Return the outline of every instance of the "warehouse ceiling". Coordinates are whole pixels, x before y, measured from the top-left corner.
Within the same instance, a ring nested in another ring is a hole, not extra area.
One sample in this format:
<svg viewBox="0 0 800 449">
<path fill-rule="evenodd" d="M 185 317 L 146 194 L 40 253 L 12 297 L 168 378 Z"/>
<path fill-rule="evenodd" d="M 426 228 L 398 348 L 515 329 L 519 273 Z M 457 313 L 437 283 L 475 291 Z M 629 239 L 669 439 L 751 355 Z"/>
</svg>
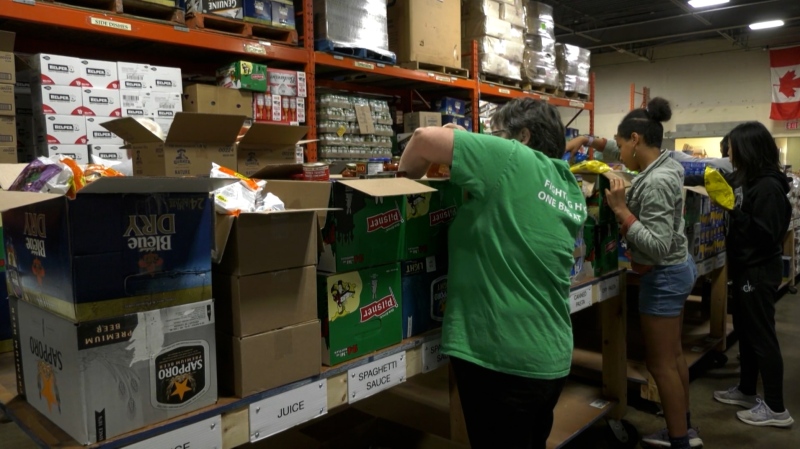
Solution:
<svg viewBox="0 0 800 449">
<path fill-rule="evenodd" d="M 594 53 L 615 51 L 629 54 L 644 60 L 652 60 L 654 47 L 678 43 L 711 39 L 722 40 L 738 48 L 758 48 L 800 45 L 800 0 L 731 0 L 727 3 L 695 9 L 684 0 L 544 0 L 554 7 L 557 41 L 592 49 Z M 785 26 L 754 31 L 749 28 L 750 24 L 779 19 L 785 22 Z"/>
</svg>

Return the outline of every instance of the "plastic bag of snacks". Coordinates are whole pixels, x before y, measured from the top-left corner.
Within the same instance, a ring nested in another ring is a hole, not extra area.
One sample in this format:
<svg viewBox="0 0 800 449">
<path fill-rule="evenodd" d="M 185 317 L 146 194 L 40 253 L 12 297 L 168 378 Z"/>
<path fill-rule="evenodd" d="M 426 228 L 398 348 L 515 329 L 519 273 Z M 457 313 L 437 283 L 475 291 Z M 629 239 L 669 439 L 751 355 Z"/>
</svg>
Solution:
<svg viewBox="0 0 800 449">
<path fill-rule="evenodd" d="M 570 167 L 571 173 L 591 173 L 600 174 L 605 173 L 611 171 L 611 168 L 605 163 L 601 161 L 593 160 L 578 163 Z"/>
<path fill-rule="evenodd" d="M 284 204 L 275 196 L 265 191 L 266 181 L 261 180 L 257 181 L 246 177 L 230 169 L 212 163 L 211 178 L 218 178 L 236 179 L 240 181 L 215 190 L 214 196 L 217 213 L 228 215 L 238 215 L 243 212 L 259 212 L 271 210 L 284 210 Z"/>
<path fill-rule="evenodd" d="M 62 194 L 74 199 L 78 189 L 83 186 L 82 179 L 83 175 L 76 163 L 72 159 L 55 157 L 52 159 L 39 157 L 23 169 L 9 189 L 11 191 L 20 191 Z M 75 181 L 76 175 L 78 180 L 77 186 Z"/>
<path fill-rule="evenodd" d="M 126 176 L 115 169 L 101 164 L 90 164 L 85 167 L 84 172 L 84 177 L 87 184 L 95 181 L 101 178 L 108 177 L 122 177 Z"/>
<path fill-rule="evenodd" d="M 723 208 L 727 210 L 732 210 L 735 205 L 735 196 L 731 187 L 720 173 L 716 170 L 710 167 L 706 167 L 704 174 L 704 184 L 711 200 L 718 204 Z"/>
</svg>

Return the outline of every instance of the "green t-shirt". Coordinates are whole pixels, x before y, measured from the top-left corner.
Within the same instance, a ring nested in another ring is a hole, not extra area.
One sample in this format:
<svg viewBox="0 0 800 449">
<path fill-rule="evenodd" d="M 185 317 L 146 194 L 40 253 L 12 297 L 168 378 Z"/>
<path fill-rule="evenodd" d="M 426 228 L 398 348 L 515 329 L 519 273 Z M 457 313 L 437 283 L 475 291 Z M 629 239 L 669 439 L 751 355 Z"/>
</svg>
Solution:
<svg viewBox="0 0 800 449">
<path fill-rule="evenodd" d="M 455 131 L 451 182 L 465 189 L 471 197 L 461 208 L 449 231 L 449 280 L 448 301 L 443 328 L 443 351 L 447 354 L 499 372 L 532 378 L 553 379 L 567 376 L 570 369 L 573 345 L 569 303 L 570 274 L 576 237 L 586 217 L 585 201 L 578 185 L 566 162 L 553 159 L 518 142 L 486 135 Z"/>
</svg>

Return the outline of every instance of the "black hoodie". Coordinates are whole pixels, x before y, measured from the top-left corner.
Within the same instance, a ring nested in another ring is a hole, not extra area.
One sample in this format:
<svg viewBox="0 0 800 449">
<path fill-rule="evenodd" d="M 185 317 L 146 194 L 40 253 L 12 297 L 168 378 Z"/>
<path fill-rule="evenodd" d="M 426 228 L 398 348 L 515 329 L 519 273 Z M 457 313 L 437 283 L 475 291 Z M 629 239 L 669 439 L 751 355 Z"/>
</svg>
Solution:
<svg viewBox="0 0 800 449">
<path fill-rule="evenodd" d="M 789 178 L 781 172 L 772 171 L 764 173 L 744 186 L 733 189 L 736 195 L 736 206 L 729 214 L 728 232 L 726 243 L 730 271 L 738 271 L 748 267 L 758 266 L 783 256 L 783 241 L 788 229 L 792 213 L 792 208 L 787 196 L 790 189 Z"/>
</svg>

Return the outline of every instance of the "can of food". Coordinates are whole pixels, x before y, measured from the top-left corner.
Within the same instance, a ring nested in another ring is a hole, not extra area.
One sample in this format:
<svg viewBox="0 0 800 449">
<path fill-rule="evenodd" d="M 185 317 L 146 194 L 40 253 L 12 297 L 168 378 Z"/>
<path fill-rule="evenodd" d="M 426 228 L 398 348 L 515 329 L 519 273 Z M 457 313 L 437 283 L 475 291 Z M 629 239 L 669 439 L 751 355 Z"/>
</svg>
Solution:
<svg viewBox="0 0 800 449">
<path fill-rule="evenodd" d="M 356 167 L 356 174 L 359 175 L 366 175 L 368 170 L 367 166 L 369 162 L 363 161 L 359 161 L 355 163 Z"/>
<path fill-rule="evenodd" d="M 384 158 L 370 158 L 367 164 L 367 175 L 374 175 L 380 173 L 384 171 Z"/>
<path fill-rule="evenodd" d="M 330 178 L 329 165 L 321 162 L 316 162 L 312 163 L 307 163 L 303 164 L 303 171 L 304 179 L 308 181 L 328 181 Z"/>
</svg>

